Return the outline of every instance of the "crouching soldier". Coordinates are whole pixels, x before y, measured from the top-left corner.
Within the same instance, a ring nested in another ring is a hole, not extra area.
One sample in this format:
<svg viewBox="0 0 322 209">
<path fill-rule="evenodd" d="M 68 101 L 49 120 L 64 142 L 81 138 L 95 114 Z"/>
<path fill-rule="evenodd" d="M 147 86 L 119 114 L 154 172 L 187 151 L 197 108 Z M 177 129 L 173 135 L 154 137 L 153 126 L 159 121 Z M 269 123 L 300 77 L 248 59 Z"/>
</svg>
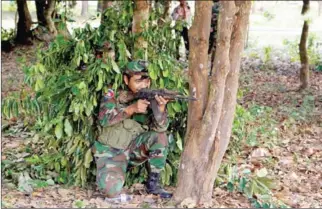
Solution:
<svg viewBox="0 0 322 209">
<path fill-rule="evenodd" d="M 139 165 L 147 162 L 149 167 L 148 172 L 148 178 L 146 182 L 146 188 L 148 193 L 158 195 L 162 198 L 171 198 L 172 194 L 161 188 L 160 181 L 160 173 L 166 163 L 168 140 L 166 133 L 168 126 L 167 112 L 166 109 L 167 100 L 160 96 L 156 96 L 154 101 L 157 107 L 152 114 L 150 101 L 144 100 L 135 100 L 133 95 L 141 89 L 150 87 L 151 80 L 148 75 L 147 67 L 147 63 L 143 61 L 133 61 L 128 64 L 123 74 L 123 79 L 127 89 L 115 91 L 111 89 L 104 93 L 101 102 L 99 115 L 100 129 L 100 135 L 93 147 L 97 170 L 96 182 L 99 190 L 103 192 L 108 197 L 114 197 L 121 193 L 125 178 L 128 165 L 133 166 Z"/>
</svg>

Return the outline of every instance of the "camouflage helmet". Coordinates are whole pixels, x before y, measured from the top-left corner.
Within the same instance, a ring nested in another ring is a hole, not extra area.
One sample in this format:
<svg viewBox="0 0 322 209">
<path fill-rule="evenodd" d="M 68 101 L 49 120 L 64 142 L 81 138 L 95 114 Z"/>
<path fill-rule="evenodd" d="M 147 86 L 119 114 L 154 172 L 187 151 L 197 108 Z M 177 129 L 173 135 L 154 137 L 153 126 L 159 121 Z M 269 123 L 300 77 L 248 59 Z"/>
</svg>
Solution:
<svg viewBox="0 0 322 209">
<path fill-rule="evenodd" d="M 148 68 L 148 62 L 143 60 L 135 60 L 137 61 L 132 61 L 128 63 L 124 72 L 126 74 L 131 76 L 135 74 L 141 74 L 149 76 L 148 75 L 148 71 L 147 66 Z"/>
</svg>

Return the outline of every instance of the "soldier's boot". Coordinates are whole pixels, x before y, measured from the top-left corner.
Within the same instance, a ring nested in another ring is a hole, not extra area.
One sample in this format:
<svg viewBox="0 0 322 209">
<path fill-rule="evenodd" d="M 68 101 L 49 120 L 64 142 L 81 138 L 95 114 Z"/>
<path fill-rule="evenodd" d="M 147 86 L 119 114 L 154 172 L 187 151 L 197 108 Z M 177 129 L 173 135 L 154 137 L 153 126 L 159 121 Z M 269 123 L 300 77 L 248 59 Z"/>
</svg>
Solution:
<svg viewBox="0 0 322 209">
<path fill-rule="evenodd" d="M 164 199 L 170 198 L 172 197 L 172 193 L 170 193 L 163 189 L 161 185 L 160 184 L 160 174 L 158 173 L 150 172 L 149 175 L 148 179 L 146 183 L 146 187 L 147 191 L 149 194 L 160 195 L 161 198 L 166 198 Z"/>
</svg>

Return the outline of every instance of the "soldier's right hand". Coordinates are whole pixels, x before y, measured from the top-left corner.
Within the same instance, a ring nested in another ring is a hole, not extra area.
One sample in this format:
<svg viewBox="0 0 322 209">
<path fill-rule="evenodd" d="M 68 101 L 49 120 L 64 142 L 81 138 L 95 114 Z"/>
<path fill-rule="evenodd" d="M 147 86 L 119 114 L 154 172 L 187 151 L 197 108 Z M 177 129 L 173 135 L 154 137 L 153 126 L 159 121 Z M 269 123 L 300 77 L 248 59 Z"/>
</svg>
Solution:
<svg viewBox="0 0 322 209">
<path fill-rule="evenodd" d="M 149 101 L 145 100 L 143 100 L 139 99 L 135 104 L 134 102 L 135 113 L 146 113 L 147 111 L 148 106 L 150 103 Z"/>
</svg>

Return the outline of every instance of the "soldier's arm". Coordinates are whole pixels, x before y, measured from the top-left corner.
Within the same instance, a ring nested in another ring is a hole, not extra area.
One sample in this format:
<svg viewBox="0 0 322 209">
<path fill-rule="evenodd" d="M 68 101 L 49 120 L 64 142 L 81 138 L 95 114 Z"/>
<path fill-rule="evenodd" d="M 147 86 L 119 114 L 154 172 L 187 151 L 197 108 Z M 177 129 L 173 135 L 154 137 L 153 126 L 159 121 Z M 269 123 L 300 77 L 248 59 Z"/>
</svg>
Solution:
<svg viewBox="0 0 322 209">
<path fill-rule="evenodd" d="M 107 126 L 111 126 L 115 124 L 119 123 L 125 119 L 130 118 L 134 112 L 131 107 L 132 106 L 129 106 L 125 108 L 118 108 L 116 104 L 116 101 L 113 90 L 109 89 L 107 94 L 103 95 L 103 96 L 100 107 L 99 116 L 98 118 L 101 126 L 105 127 Z"/>
<path fill-rule="evenodd" d="M 160 109 L 160 108 L 158 105 L 156 100 L 152 100 L 154 101 L 151 101 L 151 105 L 153 112 L 152 129 L 156 131 L 157 132 L 162 132 L 166 131 L 169 125 L 168 115 L 167 112 L 165 104 L 164 107 Z"/>
<path fill-rule="evenodd" d="M 152 129 L 156 131 L 157 132 L 164 132 L 168 129 L 169 123 L 167 111 L 166 110 L 162 113 L 157 113 L 161 115 L 157 116 L 154 116 L 153 119 L 153 125 Z"/>
</svg>

